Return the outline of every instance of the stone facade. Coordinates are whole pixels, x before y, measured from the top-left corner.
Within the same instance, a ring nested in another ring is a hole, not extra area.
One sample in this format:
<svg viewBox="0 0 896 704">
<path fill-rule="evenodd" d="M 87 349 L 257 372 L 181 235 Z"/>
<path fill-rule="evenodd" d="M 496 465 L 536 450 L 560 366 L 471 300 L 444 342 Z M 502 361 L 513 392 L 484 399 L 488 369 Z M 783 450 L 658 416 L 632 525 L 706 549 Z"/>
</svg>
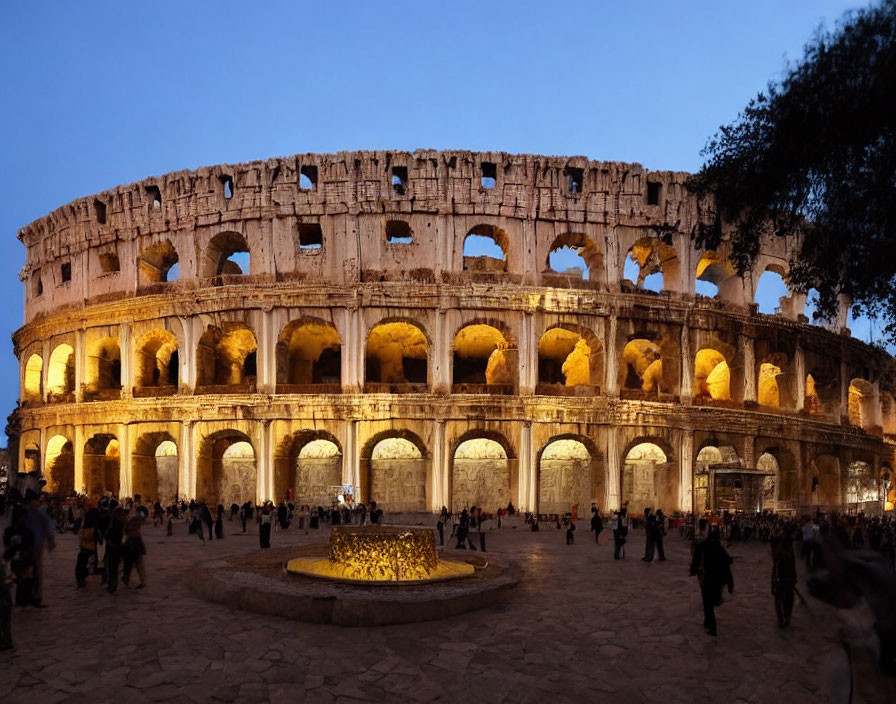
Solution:
<svg viewBox="0 0 896 704">
<path fill-rule="evenodd" d="M 718 448 L 726 468 L 767 468 L 773 479 L 768 508 L 879 502 L 890 488 L 896 427 L 896 377 L 892 357 L 845 334 L 847 300 L 831 330 L 806 324 L 804 296 L 782 297 L 778 315 L 760 315 L 752 303 L 760 274 L 769 269 L 785 275 L 795 242 L 775 237 L 764 243 L 754 271 L 738 277 L 722 252 L 697 252 L 690 235 L 715 214 L 688 194 L 683 173 L 646 171 L 640 165 L 501 153 L 419 151 L 312 154 L 168 174 L 74 201 L 23 228 L 25 323 L 12 337 L 21 368 L 21 401 L 13 421 L 18 469 L 40 469 L 55 488 L 234 500 L 234 493 L 278 500 L 288 491 L 315 503 L 337 483 L 353 487 L 356 496 L 402 510 L 481 503 L 555 512 L 592 501 L 610 509 L 626 498 L 686 511 L 712 500 L 706 448 Z M 419 451 L 415 456 L 384 456 L 381 443 L 403 438 Z M 579 255 L 579 267 L 553 271 L 550 257 L 559 250 Z M 714 299 L 694 294 L 697 278 L 717 284 Z M 640 268 L 635 284 L 621 276 L 627 256 Z M 302 453 L 317 440 L 333 444 L 328 454 Z M 646 278 L 662 275 L 662 294 L 644 289 Z M 473 235 L 492 249 L 464 252 Z"/>
</svg>

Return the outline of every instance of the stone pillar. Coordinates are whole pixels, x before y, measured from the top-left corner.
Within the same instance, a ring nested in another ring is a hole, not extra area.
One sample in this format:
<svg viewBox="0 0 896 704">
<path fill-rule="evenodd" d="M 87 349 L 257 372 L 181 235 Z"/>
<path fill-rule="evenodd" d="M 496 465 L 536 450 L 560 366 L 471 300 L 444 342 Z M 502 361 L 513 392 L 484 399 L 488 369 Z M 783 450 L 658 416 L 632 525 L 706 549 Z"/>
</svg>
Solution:
<svg viewBox="0 0 896 704">
<path fill-rule="evenodd" d="M 134 367 L 133 360 L 134 356 L 134 352 L 132 348 L 132 331 L 130 323 L 122 323 L 119 327 L 119 347 L 121 359 L 121 383 L 123 392 L 122 398 L 128 399 L 132 397 L 135 382 L 133 373 Z"/>
<path fill-rule="evenodd" d="M 278 498 L 274 494 L 274 448 L 272 423 L 268 420 L 257 422 L 257 429 L 258 445 L 256 458 L 257 468 L 257 485 L 256 490 L 258 503 L 270 500 L 276 502 Z"/>
<path fill-rule="evenodd" d="M 756 375 L 755 354 L 754 339 L 742 336 L 742 351 L 744 367 L 744 402 L 756 402 L 757 398 L 756 383 Z"/>
<path fill-rule="evenodd" d="M 449 505 L 448 488 L 448 473 L 447 450 L 445 443 L 445 422 L 437 419 L 434 424 L 431 459 L 431 484 L 432 490 L 430 498 L 430 510 L 435 513 L 441 511 L 441 505 Z"/>
<path fill-rule="evenodd" d="M 617 335 L 617 319 L 615 314 L 608 317 L 607 332 L 605 343 L 605 387 L 607 395 L 618 395 L 619 391 L 618 382 L 618 354 L 619 352 L 616 339 Z"/>
<path fill-rule="evenodd" d="M 276 386 L 276 331 L 274 330 L 273 311 L 269 306 L 261 312 L 261 323 L 259 332 L 257 362 L 257 392 L 265 394 L 273 394 Z"/>
<path fill-rule="evenodd" d="M 610 513 L 620 507 L 621 501 L 621 469 L 618 445 L 618 438 L 614 427 L 609 425 L 606 429 L 606 449 L 605 453 L 607 470 L 606 493 L 605 504 Z"/>
<path fill-rule="evenodd" d="M 189 317 L 179 317 L 183 333 L 183 349 L 179 350 L 179 369 L 180 390 L 191 395 L 195 389 L 197 373 L 197 351 L 196 347 L 197 339 L 195 332 L 193 319 Z"/>
<path fill-rule="evenodd" d="M 178 452 L 178 474 L 177 483 L 179 498 L 194 498 L 196 490 L 196 479 L 195 475 L 196 461 L 194 439 L 194 421 L 184 421 L 181 425 Z"/>
<path fill-rule="evenodd" d="M 353 495 L 357 501 L 360 494 L 360 478 L 358 473 L 360 448 L 358 447 L 357 430 L 358 421 L 354 420 L 345 421 L 344 427 L 342 481 L 342 485 L 349 485 L 353 487 Z M 364 499 L 369 501 L 369 497 L 364 497 Z"/>
<path fill-rule="evenodd" d="M 531 312 L 526 312 L 521 316 L 518 343 L 519 369 L 519 395 L 530 395 L 534 394 L 537 383 L 538 357 L 538 341 L 536 337 L 536 328 L 534 316 Z"/>
<path fill-rule="evenodd" d="M 126 424 L 119 424 L 117 432 L 119 447 L 119 459 L 120 480 L 119 496 L 133 496 L 132 454 L 131 447 L 130 427 Z"/>
<path fill-rule="evenodd" d="M 693 461 L 694 457 L 693 448 L 693 433 L 689 430 L 683 430 L 681 436 L 679 455 L 679 486 L 678 511 L 689 512 L 693 510 L 693 488 L 694 470 Z"/>
<path fill-rule="evenodd" d="M 345 336 L 342 347 L 342 379 L 343 393 L 354 393 L 362 391 L 364 380 L 364 339 L 362 327 L 361 312 L 359 308 L 346 308 L 344 312 L 344 322 Z"/>
<path fill-rule="evenodd" d="M 44 339 L 41 350 L 42 355 L 41 386 L 41 400 L 45 403 L 47 400 L 47 393 L 50 356 L 52 351 L 50 347 L 50 341 Z"/>
<path fill-rule="evenodd" d="M 535 511 L 537 503 L 537 470 L 532 435 L 532 421 L 523 421 L 520 427 L 519 458 L 518 467 L 518 502 L 520 511 Z"/>
<path fill-rule="evenodd" d="M 693 385 L 695 365 L 695 355 L 692 351 L 687 320 L 682 327 L 680 339 L 681 358 L 680 375 L 680 396 L 682 403 L 687 404 L 691 402 L 693 394 Z"/>
<path fill-rule="evenodd" d="M 451 358 L 451 342 L 449 338 L 450 330 L 448 323 L 447 314 L 444 309 L 438 308 L 435 313 L 434 340 L 434 348 L 431 356 L 432 360 L 431 387 L 434 394 L 449 394 L 451 389 Z"/>
<path fill-rule="evenodd" d="M 801 411 L 805 406 L 806 382 L 805 356 L 803 349 L 799 344 L 797 344 L 794 357 L 794 365 L 796 377 L 795 391 L 796 395 L 796 409 Z"/>
<path fill-rule="evenodd" d="M 83 428 L 80 424 L 75 426 L 74 431 L 73 445 L 74 463 L 74 486 L 76 491 L 80 493 L 86 493 L 86 487 L 84 475 L 84 462 L 83 458 L 84 448 L 84 437 Z"/>
<path fill-rule="evenodd" d="M 86 383 L 86 331 L 82 329 L 75 330 L 75 348 L 74 352 L 75 362 L 75 398 L 77 402 L 83 401 L 83 394 Z"/>
</svg>

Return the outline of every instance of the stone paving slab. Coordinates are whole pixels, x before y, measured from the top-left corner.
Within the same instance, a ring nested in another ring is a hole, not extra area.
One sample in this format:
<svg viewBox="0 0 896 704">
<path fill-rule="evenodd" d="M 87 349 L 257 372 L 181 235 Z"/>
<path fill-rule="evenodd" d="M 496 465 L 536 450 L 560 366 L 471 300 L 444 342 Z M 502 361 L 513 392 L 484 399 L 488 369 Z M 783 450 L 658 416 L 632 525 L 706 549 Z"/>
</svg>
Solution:
<svg viewBox="0 0 896 704">
<path fill-rule="evenodd" d="M 17 650 L 0 654 L 0 702 L 112 701 L 257 702 L 290 700 L 312 702 L 396 701 L 624 702 L 847 702 L 849 671 L 840 632 L 858 621 L 816 601 L 796 609 L 791 629 L 777 629 L 769 586 L 771 564 L 767 549 L 757 543 L 733 545 L 735 593 L 718 611 L 719 638 L 705 636 L 697 582 L 688 576 L 689 546 L 674 535 L 667 538 L 668 562 L 647 564 L 635 558 L 644 538 L 633 532 L 627 561 L 613 561 L 612 548 L 584 540 L 566 547 L 564 531 L 500 530 L 488 534 L 489 555 L 521 565 L 522 581 L 505 603 L 441 620 L 394 626 L 349 628 L 305 623 L 229 609 L 197 597 L 189 587 L 201 563 L 245 554 L 249 560 L 260 553 L 256 534 L 240 534 L 227 522 L 225 540 L 203 544 L 180 523 L 170 539 L 161 528 L 146 527 L 148 587 L 142 590 L 121 586 L 117 595 L 108 595 L 92 575 L 84 592 L 74 589 L 75 535 L 63 535 L 47 560 L 46 609 L 16 609 L 12 628 Z M 325 543 L 327 530 L 309 534 L 290 530 L 273 534 L 274 548 Z M 893 692 L 878 688 L 867 701 L 886 702 Z"/>
</svg>

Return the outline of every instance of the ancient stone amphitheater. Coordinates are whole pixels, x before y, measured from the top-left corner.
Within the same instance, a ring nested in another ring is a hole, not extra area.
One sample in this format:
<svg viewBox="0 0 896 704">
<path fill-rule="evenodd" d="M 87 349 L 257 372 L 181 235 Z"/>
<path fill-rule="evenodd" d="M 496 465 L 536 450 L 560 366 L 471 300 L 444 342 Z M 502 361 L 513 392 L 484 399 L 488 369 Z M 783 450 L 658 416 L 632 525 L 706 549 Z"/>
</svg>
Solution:
<svg viewBox="0 0 896 704">
<path fill-rule="evenodd" d="M 21 400 L 12 422 L 19 471 L 41 470 L 52 490 L 233 501 L 294 497 L 299 503 L 329 503 L 338 492 L 380 502 L 391 513 L 506 504 L 547 513 L 615 507 L 628 498 L 633 509 L 769 508 L 788 511 L 823 505 L 882 511 L 891 487 L 896 421 L 893 358 L 848 336 L 844 314 L 828 329 L 807 323 L 804 295 L 783 297 L 777 315 L 759 314 L 753 300 L 759 276 L 769 269 L 785 276 L 794 242 L 773 237 L 764 245 L 753 272 L 739 278 L 721 252 L 695 251 L 690 233 L 714 215 L 687 193 L 684 173 L 647 171 L 639 165 L 502 153 L 384 151 L 305 155 L 172 173 L 77 200 L 24 227 L 25 325 L 13 335 L 21 370 Z M 717 285 L 715 298 L 695 294 L 698 279 Z M 579 258 L 580 268 L 551 267 L 561 254 Z M 639 271 L 635 282 L 622 279 L 627 257 Z M 644 288 L 649 277 L 663 279 L 660 293 Z"/>
</svg>

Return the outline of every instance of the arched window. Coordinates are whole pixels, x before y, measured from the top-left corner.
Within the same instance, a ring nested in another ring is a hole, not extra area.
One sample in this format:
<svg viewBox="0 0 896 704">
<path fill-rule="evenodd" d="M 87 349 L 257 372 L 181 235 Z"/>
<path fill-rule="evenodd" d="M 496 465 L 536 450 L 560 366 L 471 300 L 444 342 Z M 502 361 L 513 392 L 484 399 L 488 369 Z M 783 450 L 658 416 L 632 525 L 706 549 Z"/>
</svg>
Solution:
<svg viewBox="0 0 896 704">
<path fill-rule="evenodd" d="M 255 451 L 247 436 L 240 431 L 228 429 L 206 436 L 200 445 L 197 461 L 197 499 L 206 501 L 211 507 L 220 503 L 228 506 L 233 503 L 241 505 L 247 501 L 256 501 L 257 495 Z"/>
<path fill-rule="evenodd" d="M 202 276 L 208 278 L 218 276 L 236 276 L 248 274 L 250 270 L 250 261 L 249 248 L 244 236 L 235 232 L 224 232 L 216 235 L 212 238 L 206 250 L 201 269 Z"/>
<path fill-rule="evenodd" d="M 602 356 L 599 342 L 592 334 L 584 336 L 573 330 L 561 327 L 555 327 L 546 331 L 539 341 L 538 353 L 539 357 L 538 394 L 563 393 L 563 389 L 575 388 L 597 390 L 602 377 Z"/>
<path fill-rule="evenodd" d="M 592 457 L 587 447 L 580 440 L 563 438 L 551 441 L 544 449 L 539 459 L 538 512 L 542 513 L 562 515 L 571 511 L 574 505 L 578 505 L 580 514 L 583 515 L 585 510 L 598 495 L 593 489 Z"/>
<path fill-rule="evenodd" d="M 621 482 L 623 500 L 629 502 L 629 511 L 631 515 L 643 514 L 645 508 L 663 509 L 667 514 L 676 509 L 678 501 L 678 473 L 671 468 L 665 451 L 654 442 L 644 441 L 632 446 L 624 457 Z"/>
<path fill-rule="evenodd" d="M 75 385 L 74 354 L 73 348 L 67 344 L 61 344 L 54 348 L 51 354 L 48 369 L 48 400 L 55 401 L 68 401 L 73 400 L 74 389 Z"/>
<path fill-rule="evenodd" d="M 37 354 L 33 354 L 28 357 L 25 367 L 22 397 L 24 401 L 33 402 L 38 402 L 42 400 L 43 385 L 42 380 L 43 361 L 41 356 Z"/>
<path fill-rule="evenodd" d="M 216 327 L 210 327 L 200 338 L 197 353 L 197 391 L 205 387 L 204 391 L 210 393 L 244 390 L 251 390 L 254 386 L 257 374 L 256 350 L 257 344 L 252 329 L 238 324 L 229 328 L 226 332 Z M 225 386 L 233 387 L 229 390 L 208 388 Z"/>
<path fill-rule="evenodd" d="M 706 398 L 714 400 L 731 400 L 730 387 L 730 370 L 723 354 L 714 349 L 706 348 L 698 351 L 695 360 L 694 398 Z"/>
<path fill-rule="evenodd" d="M 55 435 L 48 441 L 46 449 L 46 492 L 68 497 L 75 490 L 74 481 L 74 455 L 72 442 L 62 435 Z"/>
<path fill-rule="evenodd" d="M 139 263 L 139 278 L 141 284 L 147 284 L 158 283 L 176 280 L 178 276 L 177 266 L 179 261 L 177 252 L 170 241 L 166 240 L 150 246 L 141 252 Z"/>
<path fill-rule="evenodd" d="M 177 340 L 171 332 L 166 330 L 152 330 L 144 335 L 137 344 L 135 378 L 137 395 L 163 395 L 176 393 L 179 380 L 179 358 Z"/>
<path fill-rule="evenodd" d="M 277 347 L 277 393 L 301 393 L 307 386 L 326 387 L 326 391 L 334 393 L 340 391 L 341 373 L 341 341 L 337 330 L 331 325 L 316 321 L 293 321 L 285 326 L 279 335 Z M 323 388 L 313 390 L 317 393 L 324 392 Z"/>
<path fill-rule="evenodd" d="M 755 293 L 754 302 L 758 304 L 760 313 L 771 314 L 779 314 L 783 299 L 788 298 L 790 294 L 784 279 L 785 272 L 780 266 L 771 265 L 761 274 Z"/>
<path fill-rule="evenodd" d="M 760 364 L 757 399 L 759 405 L 771 408 L 780 408 L 780 393 L 777 378 L 782 372 L 781 367 L 770 362 L 764 362 Z"/>
<path fill-rule="evenodd" d="M 455 337 L 453 349 L 453 393 L 513 393 L 516 380 L 516 355 L 510 349 L 509 343 L 502 332 L 493 326 L 485 324 L 471 324 L 462 328 Z"/>
<path fill-rule="evenodd" d="M 119 397 L 122 385 L 121 374 L 121 358 L 118 339 L 107 337 L 90 342 L 87 347 L 87 360 L 85 399 L 113 399 Z"/>
<path fill-rule="evenodd" d="M 696 293 L 709 297 L 716 297 L 722 285 L 736 274 L 735 270 L 725 257 L 715 252 L 708 251 L 702 254 L 696 269 Z"/>
<path fill-rule="evenodd" d="M 857 428 L 870 429 L 875 425 L 875 418 L 874 397 L 872 384 L 866 380 L 857 378 L 851 380 L 848 392 L 848 413 L 849 423 Z"/>
<path fill-rule="evenodd" d="M 654 391 L 658 393 L 662 392 L 663 380 L 663 365 L 661 349 L 657 344 L 647 339 L 637 338 L 627 343 L 623 349 L 622 360 L 626 370 L 624 380 L 623 387 L 627 389 L 638 389 L 648 392 Z"/>
<path fill-rule="evenodd" d="M 455 449 L 452 466 L 452 478 L 451 505 L 452 511 L 456 512 L 476 506 L 492 512 L 499 507 L 507 506 L 514 498 L 511 494 L 511 463 L 502 444 L 488 437 L 474 437 L 463 441 Z"/>
<path fill-rule="evenodd" d="M 624 267 L 624 278 L 631 280 L 638 289 L 658 292 L 671 287 L 678 279 L 680 267 L 677 251 L 671 246 L 652 238 L 642 238 L 635 243 L 628 252 Z"/>
<path fill-rule="evenodd" d="M 422 330 L 414 324 L 405 322 L 389 322 L 376 325 L 370 332 L 367 342 L 365 357 L 365 390 L 372 392 L 400 393 L 405 392 L 425 391 L 428 379 L 428 342 Z"/>
<path fill-rule="evenodd" d="M 505 272 L 507 268 L 508 239 L 504 231 L 497 227 L 490 225 L 478 225 L 469 231 L 464 240 L 463 253 L 463 269 L 466 271 L 492 273 Z"/>
<path fill-rule="evenodd" d="M 581 280 L 600 281 L 603 277 L 603 258 L 593 241 L 581 233 L 566 233 L 556 238 L 550 247 L 547 263 L 547 271 L 555 275 L 560 275 L 572 280 Z"/>
</svg>

